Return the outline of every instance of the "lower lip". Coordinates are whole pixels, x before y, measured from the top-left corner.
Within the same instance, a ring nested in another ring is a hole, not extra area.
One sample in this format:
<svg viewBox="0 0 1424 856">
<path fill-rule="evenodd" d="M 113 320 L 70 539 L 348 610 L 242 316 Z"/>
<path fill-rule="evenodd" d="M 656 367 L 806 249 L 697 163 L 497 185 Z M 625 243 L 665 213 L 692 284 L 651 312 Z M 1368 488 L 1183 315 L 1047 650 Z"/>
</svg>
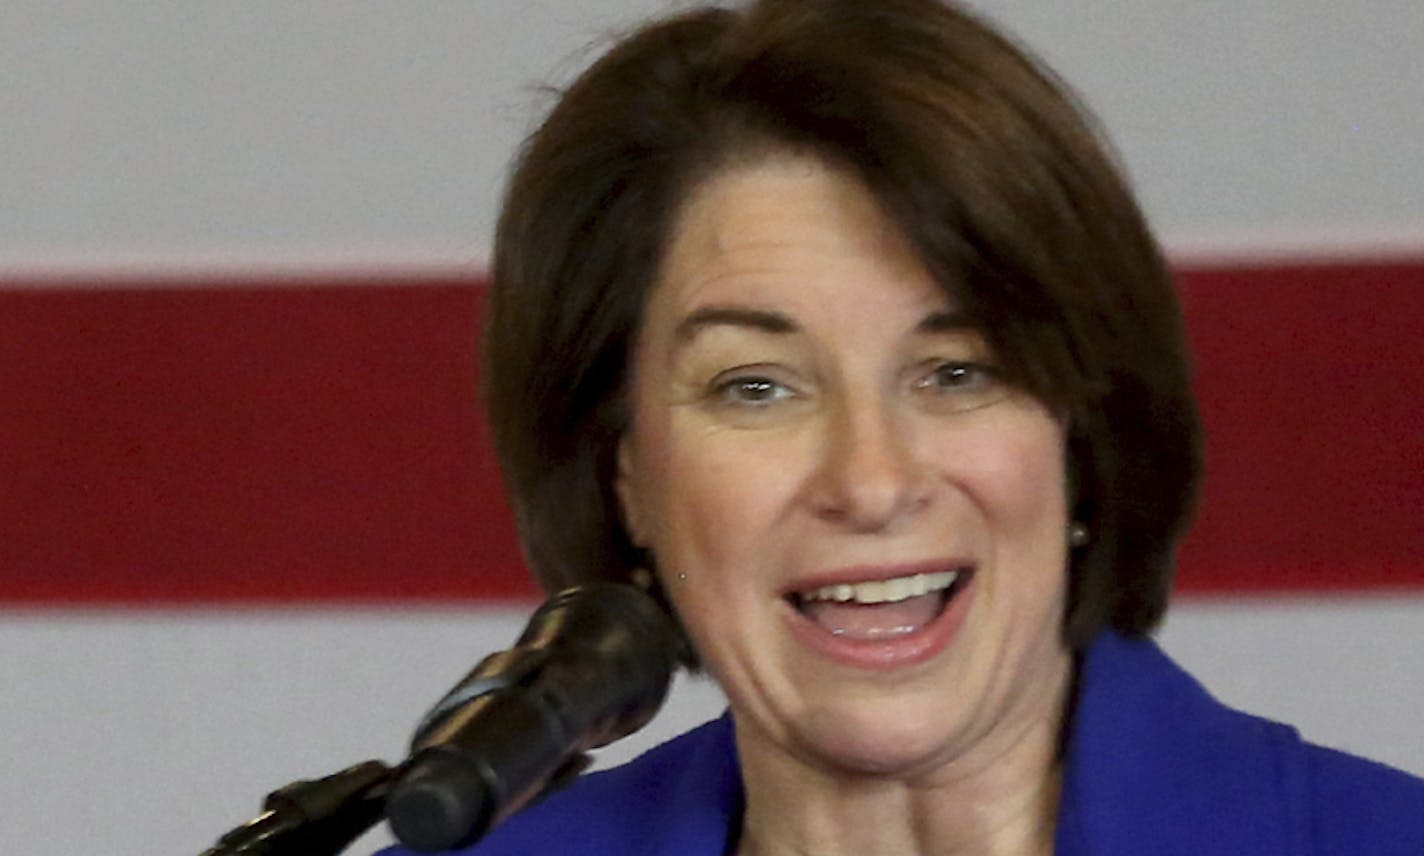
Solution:
<svg viewBox="0 0 1424 856">
<path fill-rule="evenodd" d="M 965 619 L 976 588 L 976 580 L 971 578 L 945 606 L 942 612 L 924 627 L 902 636 L 878 639 L 854 639 L 829 632 L 804 615 L 789 603 L 784 604 L 793 637 L 820 655 L 841 664 L 865 669 L 890 670 L 919 664 L 934 657 L 952 643 Z"/>
</svg>

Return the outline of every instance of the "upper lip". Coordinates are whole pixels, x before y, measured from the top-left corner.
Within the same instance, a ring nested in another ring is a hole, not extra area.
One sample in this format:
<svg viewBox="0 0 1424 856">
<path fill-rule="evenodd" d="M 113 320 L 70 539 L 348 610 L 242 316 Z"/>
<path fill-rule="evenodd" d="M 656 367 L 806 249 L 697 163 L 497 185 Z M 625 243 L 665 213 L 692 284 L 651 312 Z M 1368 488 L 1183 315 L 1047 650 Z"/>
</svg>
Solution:
<svg viewBox="0 0 1424 856">
<path fill-rule="evenodd" d="M 947 558 L 903 563 L 849 566 L 801 578 L 782 592 L 784 596 L 799 595 L 832 585 L 879 581 L 918 574 L 971 569 L 973 563 L 962 559 Z"/>
</svg>

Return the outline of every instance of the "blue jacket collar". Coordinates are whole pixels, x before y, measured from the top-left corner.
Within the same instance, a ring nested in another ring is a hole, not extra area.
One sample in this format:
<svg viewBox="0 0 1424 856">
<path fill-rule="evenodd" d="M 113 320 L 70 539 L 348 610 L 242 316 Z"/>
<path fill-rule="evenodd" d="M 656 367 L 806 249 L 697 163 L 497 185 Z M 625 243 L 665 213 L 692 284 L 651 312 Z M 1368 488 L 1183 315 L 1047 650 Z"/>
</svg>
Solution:
<svg viewBox="0 0 1424 856">
<path fill-rule="evenodd" d="M 1299 739 L 1293 729 L 1233 711 L 1212 699 L 1202 686 L 1171 661 L 1150 640 L 1131 640 L 1105 631 L 1087 650 L 1082 664 L 1067 749 L 1057 847 L 1058 856 L 1235 853 L 1263 856 L 1304 852 L 1306 779 Z"/>
<path fill-rule="evenodd" d="M 1170 660 L 1152 641 L 1103 632 L 1082 656 L 1067 746 L 1056 848 L 1057 856 L 1123 856 L 1224 853 L 1272 856 L 1305 852 L 1307 831 L 1304 757 L 1295 730 L 1237 712 L 1216 702 L 1197 681 Z M 684 760 L 698 775 L 677 777 L 666 799 L 678 808 L 660 815 L 669 821 L 658 833 L 658 854 L 724 853 L 739 825 L 743 797 L 728 716 L 709 726 L 709 739 L 688 747 Z"/>
<path fill-rule="evenodd" d="M 1057 856 L 1235 853 L 1270 856 L 1304 852 L 1307 828 L 1304 757 L 1294 730 L 1226 708 L 1147 639 L 1129 639 L 1106 631 L 1082 655 L 1067 745 L 1056 849 Z M 701 728 L 701 738 L 676 749 L 679 761 L 696 775 L 669 776 L 666 809 L 654 829 L 646 829 L 649 853 L 677 856 L 726 853 L 740 824 L 743 797 L 729 716 Z"/>
</svg>

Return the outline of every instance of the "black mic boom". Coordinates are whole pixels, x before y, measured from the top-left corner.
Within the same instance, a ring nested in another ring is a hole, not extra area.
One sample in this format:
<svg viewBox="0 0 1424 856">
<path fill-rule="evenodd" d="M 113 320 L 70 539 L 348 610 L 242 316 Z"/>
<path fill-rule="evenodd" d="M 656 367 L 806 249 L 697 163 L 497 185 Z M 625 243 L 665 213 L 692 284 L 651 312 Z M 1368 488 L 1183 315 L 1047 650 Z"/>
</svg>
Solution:
<svg viewBox="0 0 1424 856">
<path fill-rule="evenodd" d="M 496 823 L 581 772 L 589 764 L 586 752 L 629 734 L 646 724 L 664 702 L 678 658 L 680 638 L 666 612 L 647 594 L 629 585 L 601 583 L 564 590 L 537 609 L 514 648 L 487 657 L 429 712 L 416 731 L 406 771 L 391 793 L 385 809 L 395 836 L 408 847 L 425 853 L 463 847 L 479 839 Z"/>
</svg>

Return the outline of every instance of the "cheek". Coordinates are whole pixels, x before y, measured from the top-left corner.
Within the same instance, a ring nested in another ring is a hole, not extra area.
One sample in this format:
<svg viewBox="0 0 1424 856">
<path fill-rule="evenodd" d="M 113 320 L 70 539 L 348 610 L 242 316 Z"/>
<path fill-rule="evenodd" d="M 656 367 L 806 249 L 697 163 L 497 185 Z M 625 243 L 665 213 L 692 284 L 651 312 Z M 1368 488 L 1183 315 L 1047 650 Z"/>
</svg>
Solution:
<svg viewBox="0 0 1424 856">
<path fill-rule="evenodd" d="M 1016 413 L 985 427 L 970 444 L 961 445 L 960 452 L 974 468 L 967 478 L 969 488 L 981 510 L 1001 535 L 1013 535 L 1008 543 L 1018 549 L 1058 549 L 1068 523 L 1065 443 L 1060 426 L 1045 413 L 1029 410 Z"/>
<path fill-rule="evenodd" d="M 664 414 L 662 418 L 645 420 L 638 438 L 636 489 L 652 549 L 663 572 L 723 575 L 746 565 L 748 558 L 766 549 L 762 538 L 782 492 L 763 443 L 751 442 L 734 431 L 708 429 L 692 420 Z"/>
<path fill-rule="evenodd" d="M 648 545 L 654 555 L 659 578 L 701 659 L 713 673 L 719 673 L 728 648 L 734 648 L 746 637 L 744 619 L 757 614 L 756 603 L 766 567 L 782 554 L 767 523 L 775 517 L 767 486 L 742 457 L 721 454 L 701 446 L 693 448 L 677 444 L 662 448 L 656 464 L 655 508 L 651 508 L 652 536 Z"/>
</svg>

